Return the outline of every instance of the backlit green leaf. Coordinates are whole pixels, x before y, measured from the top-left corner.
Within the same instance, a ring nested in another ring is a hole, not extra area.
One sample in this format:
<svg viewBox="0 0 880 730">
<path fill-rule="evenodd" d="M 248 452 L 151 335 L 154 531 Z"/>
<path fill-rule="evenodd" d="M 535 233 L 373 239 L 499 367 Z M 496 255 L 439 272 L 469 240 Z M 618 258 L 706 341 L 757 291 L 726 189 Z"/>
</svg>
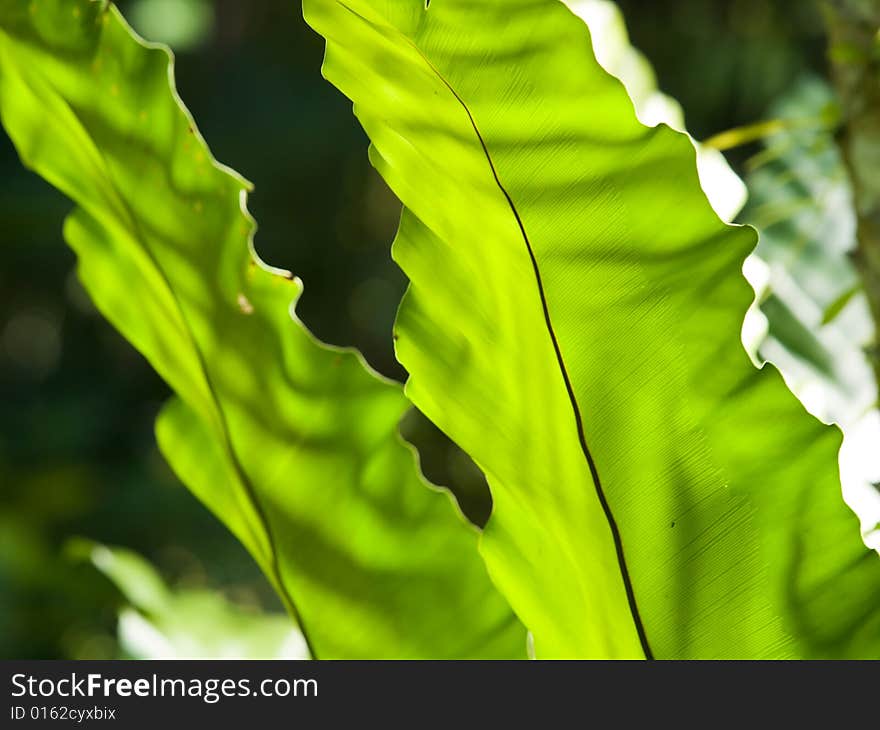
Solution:
<svg viewBox="0 0 880 730">
<path fill-rule="evenodd" d="M 417 405 L 475 459 L 488 476 L 495 508 L 480 545 L 492 575 L 531 632 L 538 657 L 788 657 L 877 655 L 880 651 L 880 562 L 859 540 L 857 521 L 841 501 L 837 467 L 838 433 L 809 418 L 773 368 L 754 369 L 739 340 L 743 317 L 754 296 L 740 270 L 756 239 L 753 230 L 723 226 L 700 191 L 692 142 L 667 127 L 644 128 L 621 84 L 598 66 L 585 25 L 557 0 L 434 0 L 428 9 L 417 0 L 305 0 L 305 19 L 328 40 L 323 73 L 354 101 L 355 113 L 372 140 L 371 159 L 406 206 L 393 254 L 412 282 L 397 321 L 397 354 L 411 375 L 406 391 Z"/>
<path fill-rule="evenodd" d="M 791 386 L 820 417 L 840 423 L 844 428 L 857 419 L 876 401 L 876 383 L 863 349 L 874 340 L 873 325 L 858 276 L 849 256 L 855 247 L 856 218 L 849 179 L 829 124 L 822 124 L 835 100 L 831 91 L 821 79 L 801 78 L 767 113 L 788 125 L 765 140 L 764 148 L 747 163 L 750 200 L 740 219 L 757 227 L 761 239 L 755 255 L 766 264 L 763 287 L 772 295 L 762 307 L 770 323 L 769 339 L 762 345 L 761 352 L 787 374 Z"/>
</svg>

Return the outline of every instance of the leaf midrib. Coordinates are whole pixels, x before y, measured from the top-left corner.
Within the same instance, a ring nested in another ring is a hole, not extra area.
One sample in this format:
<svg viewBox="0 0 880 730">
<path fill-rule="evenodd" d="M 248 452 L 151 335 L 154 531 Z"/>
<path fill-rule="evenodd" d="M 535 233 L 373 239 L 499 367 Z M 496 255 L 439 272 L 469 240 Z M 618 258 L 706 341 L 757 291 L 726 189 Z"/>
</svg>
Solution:
<svg viewBox="0 0 880 730">
<path fill-rule="evenodd" d="M 620 532 L 604 491 L 596 464 L 587 442 L 581 411 L 552 322 L 539 266 L 523 221 L 511 196 L 503 184 L 487 144 L 468 105 L 444 75 L 431 61 L 414 40 L 397 28 L 389 26 L 401 39 L 405 40 L 424 62 L 428 68 L 447 89 L 466 114 L 491 171 L 495 184 L 504 197 L 511 212 L 515 219 L 531 262 L 545 323 L 572 409 L 579 443 L 593 481 L 597 497 L 610 530 L 631 616 L 636 629 L 641 647 L 647 660 L 654 658 L 639 611 L 630 574 L 626 562 Z M 340 6 L 366 23 L 372 25 L 373 21 L 365 17 L 341 0 L 335 0 Z"/>
</svg>

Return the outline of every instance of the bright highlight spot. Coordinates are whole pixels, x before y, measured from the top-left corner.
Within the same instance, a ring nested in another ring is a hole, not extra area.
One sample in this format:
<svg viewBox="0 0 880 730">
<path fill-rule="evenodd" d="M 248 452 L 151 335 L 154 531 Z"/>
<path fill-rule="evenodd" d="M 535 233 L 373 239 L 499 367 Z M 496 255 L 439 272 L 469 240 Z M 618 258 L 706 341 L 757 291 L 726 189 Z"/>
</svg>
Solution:
<svg viewBox="0 0 880 730">
<path fill-rule="evenodd" d="M 132 7 L 129 15 L 133 27 L 148 41 L 166 43 L 175 51 L 186 51 L 195 49 L 207 41 L 213 32 L 215 23 L 215 15 L 212 3 L 205 0 L 138 0 Z"/>
</svg>

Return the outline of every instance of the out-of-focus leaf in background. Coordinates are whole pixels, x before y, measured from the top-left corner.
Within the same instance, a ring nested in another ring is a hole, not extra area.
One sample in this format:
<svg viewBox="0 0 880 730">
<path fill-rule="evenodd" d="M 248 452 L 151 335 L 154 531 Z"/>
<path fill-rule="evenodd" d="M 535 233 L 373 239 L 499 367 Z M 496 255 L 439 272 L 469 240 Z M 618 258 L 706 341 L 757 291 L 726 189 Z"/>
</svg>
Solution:
<svg viewBox="0 0 880 730">
<path fill-rule="evenodd" d="M 753 295 L 740 270 L 755 241 L 753 231 L 725 227 L 712 212 L 697 182 L 695 149 L 683 134 L 639 125 L 623 88 L 596 65 L 585 26 L 558 3 L 445 1 L 424 9 L 412 4 L 307 0 L 306 19 L 328 40 L 323 73 L 353 100 L 355 113 L 373 142 L 370 158 L 406 206 L 393 253 L 412 282 L 397 319 L 397 353 L 410 374 L 406 393 L 474 458 L 493 486 L 494 509 L 480 546 L 494 577 L 534 635 L 537 656 L 634 656 L 650 647 L 655 656 L 868 656 L 876 654 L 880 562 L 861 542 L 855 519 L 841 500 L 837 464 L 838 435 L 809 417 L 772 368 L 759 373 L 750 364 L 738 334 Z"/>
<path fill-rule="evenodd" d="M 848 256 L 854 246 L 855 219 L 850 188 L 834 138 L 834 98 L 827 86 L 817 78 L 805 78 L 767 112 L 770 118 L 788 121 L 784 128 L 764 139 L 763 149 L 750 159 L 746 179 L 751 199 L 741 218 L 758 228 L 761 239 L 755 255 L 767 265 L 764 288 L 783 303 L 802 326 L 803 331 L 771 314 L 769 338 L 761 346 L 762 353 L 794 374 L 798 366 L 811 368 L 812 377 L 823 377 L 834 395 L 827 403 L 810 401 L 809 406 L 823 418 L 847 422 L 872 404 L 874 397 L 871 372 L 865 367 L 863 351 L 873 336 L 869 316 L 858 290 L 858 278 Z M 806 376 L 789 382 L 796 387 Z M 804 330 L 813 333 L 813 338 L 805 337 Z"/>
<path fill-rule="evenodd" d="M 266 614 L 234 604 L 216 590 L 185 588 L 171 590 L 155 567 L 135 552 L 121 548 L 101 545 L 82 540 L 72 540 L 66 551 L 70 557 L 87 560 L 116 586 L 124 599 L 118 614 L 118 636 L 123 658 L 146 659 L 307 659 L 308 652 L 303 638 L 287 615 Z"/>
<path fill-rule="evenodd" d="M 454 509 L 451 498 L 427 487 L 396 428 L 408 405 L 399 387 L 370 371 L 355 353 L 320 345 L 292 313 L 302 286 L 291 274 L 263 265 L 250 248 L 253 225 L 243 206 L 248 183 L 215 162 L 169 83 L 170 57 L 165 49 L 140 43 L 115 9 L 83 0 L 44 2 L 35 7 L 23 0 L 5 5 L 0 13 L 0 115 L 24 162 L 76 201 L 78 206 L 65 225 L 65 238 L 79 256 L 78 274 L 98 308 L 144 355 L 179 395 L 165 406 L 156 427 L 162 450 L 179 476 L 246 546 L 281 596 L 316 657 L 419 657 L 522 656 L 525 633 L 490 583 L 475 549 L 476 533 Z"/>
<path fill-rule="evenodd" d="M 872 484 L 880 478 L 880 461 L 870 443 L 880 437 L 880 415 L 876 411 L 877 385 L 865 352 L 875 344 L 874 324 L 850 255 L 855 247 L 855 214 L 850 183 L 834 136 L 840 115 L 831 88 L 819 78 L 806 75 L 767 111 L 767 118 L 778 122 L 778 130 L 764 137 L 761 147 L 745 164 L 749 202 L 740 219 L 758 228 L 761 240 L 746 269 L 759 294 L 758 307 L 767 320 L 763 331 L 755 326 L 752 345 L 758 348 L 761 356 L 781 367 L 787 382 L 812 413 L 826 421 L 840 424 L 846 436 L 840 457 L 846 498 L 860 516 L 867 543 L 880 548 L 880 535 L 871 534 L 880 516 L 880 496 Z"/>
<path fill-rule="evenodd" d="M 140 34 L 153 41 L 167 44 L 177 51 L 187 51 L 197 49 L 206 42 L 214 30 L 215 20 L 213 4 L 208 0 L 136 0 L 131 6 L 129 13 L 130 21 Z"/>
</svg>

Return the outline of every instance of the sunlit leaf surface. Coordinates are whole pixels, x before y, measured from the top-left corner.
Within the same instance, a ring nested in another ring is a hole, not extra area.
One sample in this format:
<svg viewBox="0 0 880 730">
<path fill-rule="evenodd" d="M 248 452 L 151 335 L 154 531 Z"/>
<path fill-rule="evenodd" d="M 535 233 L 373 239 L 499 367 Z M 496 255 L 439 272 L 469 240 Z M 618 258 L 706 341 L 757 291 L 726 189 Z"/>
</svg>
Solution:
<svg viewBox="0 0 880 730">
<path fill-rule="evenodd" d="M 492 486 L 495 508 L 480 545 L 493 577 L 532 633 L 538 657 L 788 657 L 877 655 L 880 648 L 880 565 L 859 539 L 857 522 L 841 500 L 837 465 L 838 433 L 809 417 L 772 368 L 756 371 L 740 343 L 740 328 L 753 294 L 740 269 L 756 242 L 754 231 L 722 225 L 699 187 L 694 149 L 687 137 L 667 127 L 642 127 L 621 84 L 597 65 L 585 24 L 556 0 L 439 0 L 429 5 L 405 0 L 305 0 L 306 20 L 328 40 L 323 73 L 354 101 L 354 111 L 372 140 L 371 159 L 406 206 L 393 254 L 412 282 L 397 323 L 397 354 L 411 375 L 406 390 L 415 403 L 476 460 Z"/>
</svg>

